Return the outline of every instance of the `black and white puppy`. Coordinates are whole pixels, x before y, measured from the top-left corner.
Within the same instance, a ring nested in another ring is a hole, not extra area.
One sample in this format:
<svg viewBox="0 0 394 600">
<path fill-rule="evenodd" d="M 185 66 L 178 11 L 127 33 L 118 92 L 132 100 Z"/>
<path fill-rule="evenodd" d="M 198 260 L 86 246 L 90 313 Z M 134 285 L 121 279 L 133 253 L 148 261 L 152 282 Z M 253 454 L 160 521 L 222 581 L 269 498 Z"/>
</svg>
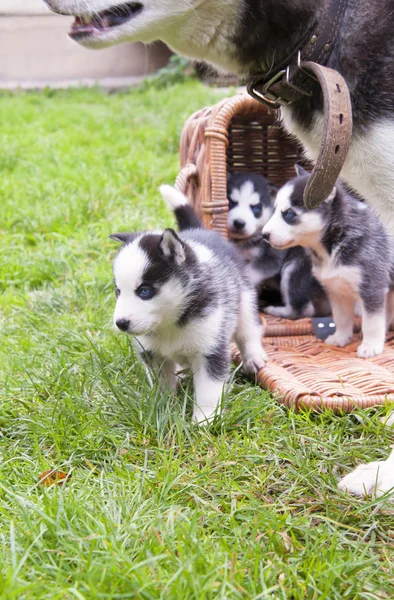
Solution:
<svg viewBox="0 0 394 600">
<path fill-rule="evenodd" d="M 273 199 L 277 190 L 272 186 L 270 186 L 266 178 L 262 175 L 251 172 L 236 172 L 228 174 L 227 185 L 227 195 L 229 204 L 228 219 L 228 227 L 229 237 L 234 240 L 252 239 L 256 237 L 261 238 L 261 232 L 263 227 L 272 215 L 273 209 Z"/>
<path fill-rule="evenodd" d="M 245 262 L 245 273 L 249 280 L 256 288 L 261 303 L 265 305 L 267 300 L 271 302 L 276 301 L 280 302 L 280 272 L 284 257 L 284 252 L 272 248 L 262 237 L 262 229 L 272 215 L 273 211 L 273 198 L 277 190 L 269 184 L 264 176 L 249 172 L 235 172 L 228 175 L 227 184 L 227 194 L 229 205 L 227 217 L 228 235 L 230 239 L 237 247 Z"/>
<path fill-rule="evenodd" d="M 312 266 L 310 258 L 304 249 L 300 247 L 284 250 L 275 249 L 262 238 L 262 229 L 271 217 L 274 209 L 274 198 L 278 189 L 269 185 L 267 179 L 259 174 L 243 172 L 229 174 L 227 192 L 229 204 L 228 219 L 228 233 L 231 240 L 237 247 L 245 261 L 245 273 L 258 292 L 261 309 L 268 314 L 285 318 L 294 319 L 316 315 L 324 316 L 330 313 L 329 304 L 322 288 L 312 274 Z"/>
<path fill-rule="evenodd" d="M 213 232 L 204 230 L 190 206 L 184 206 L 184 196 L 169 186 L 163 186 L 160 192 L 175 212 L 179 223 L 192 221 L 197 228 L 184 230 L 177 234 L 171 228 L 158 232 L 116 233 L 110 237 L 123 243 L 113 265 L 116 296 L 114 319 L 115 327 L 135 337 L 137 350 L 158 374 L 161 381 L 171 389 L 176 388 L 178 365 L 190 367 L 193 373 L 195 396 L 194 419 L 199 422 L 212 419 L 218 408 L 231 363 L 231 343 L 234 338 L 241 352 L 244 370 L 249 373 L 257 373 L 264 365 L 267 357 L 262 347 L 262 329 L 257 310 L 255 291 L 243 274 L 243 264 L 235 248 Z"/>
<path fill-rule="evenodd" d="M 263 229 L 263 237 L 276 248 L 284 249 L 299 245 L 309 250 L 315 276 L 327 292 L 332 309 L 336 332 L 326 339 L 326 343 L 342 347 L 349 343 L 352 339 L 355 304 L 359 304 L 361 308 L 363 340 L 357 351 L 359 357 L 366 358 L 379 354 L 383 351 L 386 332 L 394 317 L 394 292 L 393 244 L 376 213 L 366 204 L 347 194 L 339 182 L 322 206 L 312 211 L 306 211 L 303 202 L 303 192 L 310 174 L 297 165 L 298 176 L 280 189 L 276 197 L 274 214 Z"/>
</svg>

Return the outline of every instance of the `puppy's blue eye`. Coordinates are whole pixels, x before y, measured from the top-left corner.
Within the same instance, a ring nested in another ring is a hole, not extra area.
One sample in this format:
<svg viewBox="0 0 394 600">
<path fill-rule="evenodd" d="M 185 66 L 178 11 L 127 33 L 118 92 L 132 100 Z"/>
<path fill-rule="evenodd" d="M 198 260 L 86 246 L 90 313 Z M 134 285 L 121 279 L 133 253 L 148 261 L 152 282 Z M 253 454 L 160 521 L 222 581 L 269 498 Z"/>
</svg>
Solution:
<svg viewBox="0 0 394 600">
<path fill-rule="evenodd" d="M 234 200 L 228 199 L 229 206 L 229 210 L 233 209 L 238 203 L 233 201 Z"/>
<path fill-rule="evenodd" d="M 118 298 L 120 294 L 120 289 L 115 286 L 115 290 L 114 288 L 115 293 L 115 297 Z"/>
<path fill-rule="evenodd" d="M 141 285 L 136 291 L 137 297 L 138 295 L 141 299 L 146 300 L 151 299 L 154 294 L 154 290 L 151 286 L 147 285 Z"/>
<path fill-rule="evenodd" d="M 284 220 L 287 224 L 291 224 L 296 220 L 297 216 L 297 214 L 291 209 L 287 209 L 287 210 L 282 212 L 282 216 Z"/>
<path fill-rule="evenodd" d="M 262 209 L 261 205 L 257 204 L 258 205 L 251 205 L 250 207 L 255 217 L 258 218 L 260 217 L 262 213 Z"/>
</svg>

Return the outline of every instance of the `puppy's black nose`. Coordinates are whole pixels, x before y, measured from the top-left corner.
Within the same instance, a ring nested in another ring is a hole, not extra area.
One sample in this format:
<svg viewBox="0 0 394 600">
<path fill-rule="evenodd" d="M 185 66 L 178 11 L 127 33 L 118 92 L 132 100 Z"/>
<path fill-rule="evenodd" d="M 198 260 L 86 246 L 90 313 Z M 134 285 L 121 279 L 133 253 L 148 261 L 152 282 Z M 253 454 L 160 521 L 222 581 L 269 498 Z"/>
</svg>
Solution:
<svg viewBox="0 0 394 600">
<path fill-rule="evenodd" d="M 233 225 L 236 230 L 242 230 L 245 226 L 245 221 L 236 219 L 236 220 L 233 221 Z"/>
<path fill-rule="evenodd" d="M 270 238 L 270 233 L 265 232 L 265 233 L 262 234 L 263 239 L 268 242 Z"/>
<path fill-rule="evenodd" d="M 119 319 L 117 320 L 116 321 L 116 325 L 118 329 L 125 332 L 129 329 L 130 323 L 130 321 L 126 319 Z"/>
</svg>

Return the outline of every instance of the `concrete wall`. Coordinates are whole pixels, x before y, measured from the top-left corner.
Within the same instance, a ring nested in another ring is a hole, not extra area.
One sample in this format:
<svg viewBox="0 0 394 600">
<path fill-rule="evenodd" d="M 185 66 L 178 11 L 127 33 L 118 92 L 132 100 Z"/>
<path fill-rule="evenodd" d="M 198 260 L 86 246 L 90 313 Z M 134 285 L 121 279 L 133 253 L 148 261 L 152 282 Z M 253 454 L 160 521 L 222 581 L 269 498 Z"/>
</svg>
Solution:
<svg viewBox="0 0 394 600">
<path fill-rule="evenodd" d="M 55 15 L 49 11 L 41 0 L 0 0 L 0 87 L 40 87 L 44 85 L 61 86 L 82 83 L 90 85 L 97 81 L 113 83 L 109 87 L 130 83 L 164 65 L 168 61 L 169 51 L 163 44 L 157 44 L 147 47 L 140 44 L 124 44 L 101 50 L 86 50 L 68 38 L 67 34 L 72 18 Z"/>
<path fill-rule="evenodd" d="M 42 0 L 0 0 L 0 15 L 6 14 L 10 15 L 11 14 L 48 14 L 51 12 L 49 10 Z"/>
</svg>

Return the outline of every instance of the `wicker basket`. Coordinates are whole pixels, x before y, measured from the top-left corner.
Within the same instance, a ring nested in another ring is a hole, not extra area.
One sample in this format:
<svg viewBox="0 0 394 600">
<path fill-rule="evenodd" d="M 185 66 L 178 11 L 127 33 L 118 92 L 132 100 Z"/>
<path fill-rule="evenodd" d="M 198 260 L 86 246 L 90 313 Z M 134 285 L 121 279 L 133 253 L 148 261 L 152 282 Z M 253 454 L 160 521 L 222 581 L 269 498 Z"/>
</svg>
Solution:
<svg viewBox="0 0 394 600">
<path fill-rule="evenodd" d="M 186 123 L 182 132 L 180 149 L 181 169 L 176 182 L 177 187 L 188 196 L 195 209 L 201 216 L 205 226 L 227 238 L 227 171 L 253 171 L 265 175 L 272 184 L 281 185 L 294 176 L 294 163 L 302 159 L 301 149 L 281 128 L 266 108 L 245 94 L 240 94 L 210 107 L 205 108 L 192 115 Z M 367 407 L 394 401 L 394 334 L 390 334 L 383 354 L 370 360 L 358 359 L 355 351 L 359 342 L 358 333 L 351 345 L 341 349 L 328 346 L 316 338 L 312 319 L 302 319 L 293 321 L 261 315 L 265 330 L 264 345 L 270 360 L 257 376 L 260 385 L 276 394 L 279 401 L 294 408 L 306 407 L 314 409 L 331 408 L 336 411 L 350 412 L 355 406 Z M 238 364 L 241 360 L 238 350 L 234 348 L 233 358 Z"/>
</svg>

